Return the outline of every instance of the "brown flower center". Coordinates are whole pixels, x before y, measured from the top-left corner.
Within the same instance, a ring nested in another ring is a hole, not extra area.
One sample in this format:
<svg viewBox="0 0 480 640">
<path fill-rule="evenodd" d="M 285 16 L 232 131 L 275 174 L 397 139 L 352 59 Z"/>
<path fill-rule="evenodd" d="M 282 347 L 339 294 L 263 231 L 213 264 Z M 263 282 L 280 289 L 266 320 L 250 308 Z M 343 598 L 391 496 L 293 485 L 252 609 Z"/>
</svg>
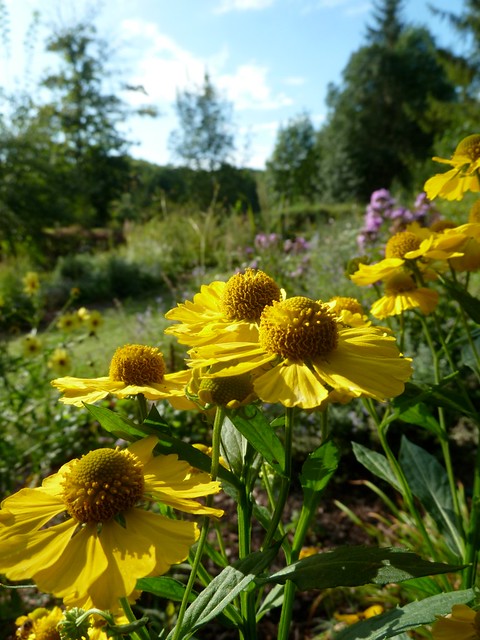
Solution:
<svg viewBox="0 0 480 640">
<path fill-rule="evenodd" d="M 263 310 L 267 305 L 271 305 L 273 301 L 277 301 L 281 299 L 281 290 L 272 278 L 262 271 L 256 271 L 252 269 L 248 269 L 243 273 L 238 273 L 231 277 L 226 283 L 221 302 L 221 310 L 227 320 L 234 321 L 243 320 L 249 322 L 258 322 Z"/>
<path fill-rule="evenodd" d="M 154 383 L 162 383 L 166 370 L 163 356 L 158 348 L 140 345 L 126 345 L 117 349 L 111 361 L 109 372 L 109 376 L 112 380 L 124 382 L 127 385 L 134 385 L 139 386 L 148 385 Z"/>
<path fill-rule="evenodd" d="M 385 249 L 385 256 L 387 259 L 394 258 L 404 258 L 405 254 L 411 251 L 415 251 L 420 247 L 421 241 L 414 233 L 408 231 L 404 231 L 396 234 L 387 241 Z"/>
</svg>

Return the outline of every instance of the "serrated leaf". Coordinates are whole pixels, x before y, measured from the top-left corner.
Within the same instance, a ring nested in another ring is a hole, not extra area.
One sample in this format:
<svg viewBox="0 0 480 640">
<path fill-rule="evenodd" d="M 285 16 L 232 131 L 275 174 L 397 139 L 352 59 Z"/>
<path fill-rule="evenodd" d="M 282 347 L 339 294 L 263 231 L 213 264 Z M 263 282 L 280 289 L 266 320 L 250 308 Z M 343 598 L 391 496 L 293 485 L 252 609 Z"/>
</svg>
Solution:
<svg viewBox="0 0 480 640">
<path fill-rule="evenodd" d="M 197 630 L 218 616 L 237 596 L 254 582 L 255 578 L 269 566 L 278 553 L 278 545 L 261 552 L 256 552 L 226 568 L 217 576 L 212 581 L 198 596 L 195 601 L 188 608 L 182 623 L 182 629 L 178 640 L 188 637 Z M 167 637 L 167 640 L 173 638 L 175 630 L 174 628 Z"/>
<path fill-rule="evenodd" d="M 359 546 L 344 546 L 331 551 L 317 554 L 300 560 L 265 578 L 257 579 L 259 583 L 272 583 L 283 584 L 288 580 L 292 580 L 300 590 L 319 589 L 337 587 L 357 586 L 367 584 L 384 584 L 400 582 L 416 577 L 455 572 L 461 570 L 465 565 L 452 565 L 427 561 L 412 552 L 399 548 L 383 548 Z"/>
<path fill-rule="evenodd" d="M 393 472 L 387 459 L 384 455 L 369 449 L 358 443 L 352 442 L 352 446 L 353 452 L 358 462 L 359 462 L 374 475 L 385 481 L 398 491 L 402 491 L 400 485 Z"/>
<path fill-rule="evenodd" d="M 475 590 L 469 589 L 462 591 L 455 591 L 437 595 L 399 607 L 385 613 L 357 623 L 351 626 L 334 636 L 334 640 L 384 640 L 401 637 L 409 630 L 425 625 L 433 623 L 437 616 L 445 615 L 451 612 L 452 606 L 458 604 L 465 604 L 472 601 L 475 597 Z"/>
<path fill-rule="evenodd" d="M 257 452 L 261 454 L 266 461 L 273 467 L 278 474 L 284 475 L 285 461 L 285 453 L 283 445 L 263 413 L 254 405 L 248 405 L 240 410 L 228 412 L 228 416 L 239 431 L 248 441 Z"/>
</svg>

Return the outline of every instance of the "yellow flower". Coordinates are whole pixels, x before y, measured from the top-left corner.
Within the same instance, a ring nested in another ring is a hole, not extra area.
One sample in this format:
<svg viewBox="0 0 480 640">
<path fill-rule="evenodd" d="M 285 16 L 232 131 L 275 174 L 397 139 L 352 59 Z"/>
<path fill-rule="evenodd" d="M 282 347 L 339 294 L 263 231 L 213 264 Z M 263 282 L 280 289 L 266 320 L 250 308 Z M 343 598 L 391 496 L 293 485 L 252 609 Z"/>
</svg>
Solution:
<svg viewBox="0 0 480 640">
<path fill-rule="evenodd" d="M 363 326 L 371 324 L 366 315 L 362 306 L 359 301 L 352 297 L 336 296 L 330 299 L 329 304 L 332 303 L 331 308 L 342 324 L 350 327 Z"/>
<path fill-rule="evenodd" d="M 255 375 L 253 382 L 255 392 L 261 400 L 271 403 L 279 402 L 288 407 L 298 406 L 306 409 L 319 407 L 331 394 L 342 398 L 366 396 L 381 400 L 398 395 L 403 392 L 405 382 L 412 374 L 411 360 L 401 357 L 393 337 L 380 327 L 343 328 L 328 305 L 305 297 L 293 297 L 266 307 L 261 316 L 258 341 L 207 345 L 191 351 L 190 367 L 214 365 L 214 370 L 209 373 L 212 377 L 238 375 L 252 371 Z"/>
<path fill-rule="evenodd" d="M 434 261 L 444 261 L 463 254 L 458 250 L 466 238 L 459 233 L 454 236 L 450 236 L 429 232 L 428 236 L 423 238 L 412 231 L 407 231 L 398 232 L 387 241 L 385 249 L 385 259 L 375 264 L 360 264 L 358 270 L 349 277 L 356 284 L 361 286 L 369 285 L 388 278 L 396 273 L 401 267 L 408 266 L 409 261 L 416 261 L 417 267 L 423 270 Z"/>
<path fill-rule="evenodd" d="M 249 404 L 258 399 L 254 390 L 252 376 L 249 372 L 238 376 L 220 377 L 213 378 L 208 376 L 209 368 L 204 368 L 198 367 L 193 370 L 191 379 L 187 389 L 189 398 L 196 399 L 199 405 L 207 409 L 213 407 L 218 406 L 230 409 L 235 409 L 241 406 Z"/>
<path fill-rule="evenodd" d="M 28 358 L 37 355 L 42 349 L 42 341 L 35 335 L 31 334 L 24 337 L 22 344 L 22 350 L 24 357 Z"/>
<path fill-rule="evenodd" d="M 341 622 L 344 622 L 348 625 L 354 624 L 358 622 L 363 619 L 368 619 L 377 615 L 383 614 L 384 609 L 382 605 L 377 604 L 369 607 L 362 612 L 359 612 L 355 614 L 341 614 L 335 613 L 334 615 L 335 619 Z"/>
<path fill-rule="evenodd" d="M 178 408 L 182 408 L 182 400 L 185 395 L 185 387 L 192 374 L 189 370 L 167 374 L 163 356 L 158 348 L 140 345 L 126 345 L 116 350 L 111 361 L 108 376 L 96 378 L 84 378 L 66 377 L 55 379 L 50 383 L 64 394 L 59 400 L 65 404 L 70 404 L 81 407 L 83 403 L 94 403 L 112 394 L 122 398 L 142 394 L 148 399 L 153 401 L 167 399 L 173 404 L 178 400 Z"/>
<path fill-rule="evenodd" d="M 40 286 L 40 282 L 39 277 L 37 272 L 29 271 L 22 279 L 23 286 L 23 290 L 27 295 L 32 296 L 36 294 L 39 290 Z"/>
<path fill-rule="evenodd" d="M 476 192 L 480 191 L 480 183 L 478 175 L 478 170 L 480 167 L 480 134 L 473 134 L 463 139 L 458 145 L 451 159 L 446 159 L 435 157 L 432 159 L 438 162 L 451 165 L 454 168 L 442 174 L 437 174 L 425 182 L 424 189 L 429 199 L 432 200 L 437 196 L 445 197 L 448 200 L 461 200 L 465 192 L 469 191 Z"/>
<path fill-rule="evenodd" d="M 81 322 L 79 317 L 77 313 L 66 313 L 61 316 L 57 322 L 57 327 L 58 329 L 67 333 L 72 331 L 78 328 Z"/>
<path fill-rule="evenodd" d="M 48 362 L 49 368 L 53 369 L 56 373 L 61 374 L 66 373 L 71 367 L 71 360 L 70 356 L 65 348 L 56 348 L 52 354 Z"/>
<path fill-rule="evenodd" d="M 480 223 L 470 221 L 467 223 L 457 227 L 444 230 L 443 235 L 446 237 L 450 237 L 454 238 L 459 237 L 463 239 L 460 247 L 461 251 L 461 255 L 452 257 L 449 261 L 450 266 L 457 271 L 476 271 L 480 266 Z"/>
<path fill-rule="evenodd" d="M 22 616 L 16 619 L 17 628 L 15 637 L 19 640 L 60 640 L 60 634 L 58 628 L 58 624 L 63 618 L 63 611 L 56 605 L 53 609 L 49 610 L 45 608 L 38 608 L 27 615 Z"/>
<path fill-rule="evenodd" d="M 412 277 L 406 272 L 399 271 L 390 277 L 385 281 L 385 295 L 376 301 L 371 308 L 371 314 L 380 320 L 390 316 L 400 315 L 405 311 L 409 309 L 418 308 L 425 314 L 431 313 L 437 306 L 439 297 L 438 292 L 424 287 L 417 287 Z"/>
<path fill-rule="evenodd" d="M 257 324 L 264 307 L 282 298 L 282 291 L 271 277 L 261 271 L 248 269 L 243 273 L 234 274 L 227 282 L 216 281 L 201 287 L 201 291 L 194 296 L 193 302 L 187 301 L 166 313 L 165 317 L 169 320 L 175 320 L 181 323 L 167 328 L 164 333 L 175 335 L 180 343 L 193 346 L 237 339 L 248 340 L 257 335 Z"/>
<path fill-rule="evenodd" d="M 432 628 L 432 636 L 434 640 L 480 640 L 480 619 L 478 613 L 466 605 L 453 605 L 452 612 L 450 617 L 439 617 Z"/>
<path fill-rule="evenodd" d="M 103 323 L 103 317 L 101 313 L 97 310 L 89 310 L 85 307 L 81 307 L 77 312 L 77 315 L 81 322 L 86 325 L 91 333 L 95 333 L 98 329 Z"/>
<path fill-rule="evenodd" d="M 182 512 L 222 516 L 222 511 L 201 505 L 196 498 L 219 492 L 219 484 L 203 473 L 192 474 L 190 465 L 173 454 L 152 456 L 157 439 L 151 435 L 122 450 L 105 448 L 95 450 L 62 466 L 59 471 L 43 481 L 42 486 L 34 489 L 25 488 L 4 500 L 0 512 L 0 572 L 13 580 L 33 579 L 40 590 L 64 599 L 65 605 L 116 611 L 119 598 L 126 597 L 132 601 L 138 596 L 135 589 L 137 578 L 165 574 L 172 565 L 183 561 L 199 535 L 196 523 L 184 520 L 172 520 L 144 507 L 158 501 Z"/>
<path fill-rule="evenodd" d="M 305 547 L 302 547 L 299 554 L 299 560 L 315 555 L 320 552 L 319 551 L 319 547 L 313 546 L 309 546 Z"/>
</svg>

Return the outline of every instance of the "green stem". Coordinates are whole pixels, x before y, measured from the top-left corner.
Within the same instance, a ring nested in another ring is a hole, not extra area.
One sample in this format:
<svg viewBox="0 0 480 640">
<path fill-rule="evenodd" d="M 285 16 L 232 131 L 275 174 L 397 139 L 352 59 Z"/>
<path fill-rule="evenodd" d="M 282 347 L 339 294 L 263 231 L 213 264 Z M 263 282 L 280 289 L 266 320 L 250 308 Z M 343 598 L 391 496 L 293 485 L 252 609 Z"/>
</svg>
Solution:
<svg viewBox="0 0 480 640">
<path fill-rule="evenodd" d="M 271 520 L 262 547 L 264 549 L 269 546 L 274 538 L 281 519 L 290 489 L 292 472 L 292 452 L 293 422 L 294 409 L 287 407 L 285 418 L 285 439 L 284 443 L 285 457 L 285 461 L 284 474 L 281 479 L 281 485 L 279 494 Z"/>
<path fill-rule="evenodd" d="M 462 583 L 463 588 L 470 588 L 474 586 L 476 582 L 480 536 L 480 446 L 478 446 L 477 451 L 474 475 L 473 491 L 469 523 L 467 534 L 467 541 L 465 557 L 465 562 L 469 564 L 463 576 Z"/>
<path fill-rule="evenodd" d="M 282 484 L 280 496 L 277 504 L 279 508 L 274 513 L 271 524 L 264 543 L 264 549 L 268 538 L 268 534 L 271 530 L 273 535 L 276 530 L 288 496 L 292 477 L 292 442 L 294 419 L 293 408 L 286 408 L 285 433 L 285 479 L 282 479 Z M 294 582 L 286 581 L 284 592 L 284 597 L 278 631 L 278 640 L 288 640 L 290 629 L 296 588 Z M 290 564 L 294 556 L 289 552 L 286 558 L 287 564 Z M 274 523 L 274 529 L 271 527 Z"/>
<path fill-rule="evenodd" d="M 139 414 L 139 420 L 142 424 L 145 421 L 148 416 L 149 411 L 148 410 L 148 405 L 145 397 L 142 393 L 138 393 L 140 394 L 137 394 L 137 402 Z"/>
<path fill-rule="evenodd" d="M 173 640 L 177 640 L 181 637 L 182 625 L 188 605 L 189 599 L 195 583 L 199 566 L 201 562 L 208 533 L 210 521 L 210 516 L 205 516 L 203 520 L 203 524 L 198 542 L 196 551 L 192 566 L 180 607 L 176 625 L 174 631 Z M 212 480 L 216 479 L 218 474 L 220 451 L 220 434 L 225 415 L 224 411 L 221 407 L 217 407 L 214 421 L 212 437 L 212 449 L 211 476 Z M 207 507 L 211 507 L 213 503 L 213 496 L 208 496 L 206 502 Z"/>
<path fill-rule="evenodd" d="M 127 618 L 129 622 L 136 622 L 136 618 L 132 610 L 127 598 L 120 598 L 120 603 Z M 138 630 L 130 633 L 129 635 L 132 640 L 150 640 L 150 636 L 145 626 L 143 626 L 138 628 Z"/>
</svg>

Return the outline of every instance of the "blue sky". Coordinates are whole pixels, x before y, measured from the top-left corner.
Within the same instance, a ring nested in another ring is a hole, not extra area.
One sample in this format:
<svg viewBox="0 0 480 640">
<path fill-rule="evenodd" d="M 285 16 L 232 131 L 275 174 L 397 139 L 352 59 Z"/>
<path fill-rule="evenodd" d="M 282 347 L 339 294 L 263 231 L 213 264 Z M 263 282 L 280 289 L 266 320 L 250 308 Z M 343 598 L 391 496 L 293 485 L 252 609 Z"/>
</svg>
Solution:
<svg viewBox="0 0 480 640">
<path fill-rule="evenodd" d="M 174 160 L 168 144 L 169 133 L 178 126 L 174 106 L 176 91 L 201 85 L 206 70 L 223 97 L 232 103 L 237 146 L 236 163 L 261 169 L 272 152 L 279 127 L 301 113 L 307 112 L 318 129 L 326 116 L 325 99 L 329 82 L 338 84 L 351 54 L 365 43 L 366 25 L 372 23 L 373 0 L 97 0 L 3 0 L 7 8 L 10 26 L 9 45 L 0 56 L 0 72 L 7 88 L 35 86 L 35 81 L 46 66 L 54 64 L 55 60 L 42 54 L 42 43 L 50 24 L 66 24 L 93 11 L 100 35 L 106 37 L 116 51 L 116 66 L 121 68 L 123 79 L 131 84 L 143 86 L 147 94 L 127 97 L 132 102 L 152 103 L 163 114 L 156 120 L 135 118 L 128 122 L 128 138 L 137 143 L 131 149 L 132 155 L 164 165 Z M 429 2 L 440 9 L 460 13 L 464 4 L 462 0 L 404 0 L 404 19 L 413 24 L 427 26 L 441 44 L 462 52 L 462 44 L 447 24 L 431 14 L 427 6 Z M 34 9 L 40 11 L 42 21 L 32 54 L 28 56 L 23 44 Z"/>
</svg>

